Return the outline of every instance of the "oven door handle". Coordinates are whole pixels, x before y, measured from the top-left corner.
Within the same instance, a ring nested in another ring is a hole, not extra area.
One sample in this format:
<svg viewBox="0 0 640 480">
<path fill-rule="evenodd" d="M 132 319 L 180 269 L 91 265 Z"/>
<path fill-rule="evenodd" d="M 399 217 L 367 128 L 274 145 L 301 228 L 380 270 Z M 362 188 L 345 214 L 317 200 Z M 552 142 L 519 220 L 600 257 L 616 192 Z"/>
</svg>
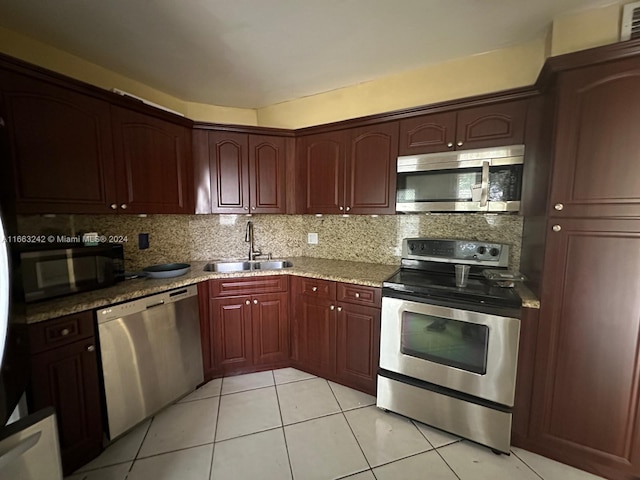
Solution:
<svg viewBox="0 0 640 480">
<path fill-rule="evenodd" d="M 481 186 L 481 190 L 480 207 L 487 207 L 488 203 L 489 174 L 490 161 L 483 161 L 482 168 Z"/>
</svg>

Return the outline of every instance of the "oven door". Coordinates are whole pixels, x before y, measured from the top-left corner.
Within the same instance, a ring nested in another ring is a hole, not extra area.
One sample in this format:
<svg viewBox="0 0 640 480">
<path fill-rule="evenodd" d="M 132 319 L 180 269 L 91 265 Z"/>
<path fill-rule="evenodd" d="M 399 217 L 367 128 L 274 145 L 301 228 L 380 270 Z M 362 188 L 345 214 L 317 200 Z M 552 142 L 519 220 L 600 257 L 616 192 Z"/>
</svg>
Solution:
<svg viewBox="0 0 640 480">
<path fill-rule="evenodd" d="M 513 406 L 520 326 L 520 319 L 499 316 L 405 300 L 396 298 L 382 297 L 382 307 L 380 365 L 383 369 L 507 406 Z"/>
</svg>

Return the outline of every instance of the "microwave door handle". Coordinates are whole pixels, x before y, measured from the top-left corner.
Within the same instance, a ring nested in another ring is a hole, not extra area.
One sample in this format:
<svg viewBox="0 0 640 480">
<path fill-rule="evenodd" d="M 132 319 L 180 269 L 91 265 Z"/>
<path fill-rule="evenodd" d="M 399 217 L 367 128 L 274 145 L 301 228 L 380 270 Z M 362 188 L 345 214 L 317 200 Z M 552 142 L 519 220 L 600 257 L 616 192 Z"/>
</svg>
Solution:
<svg viewBox="0 0 640 480">
<path fill-rule="evenodd" d="M 481 190 L 480 207 L 487 207 L 488 203 L 489 174 L 490 161 L 483 161 L 482 167 Z"/>
</svg>

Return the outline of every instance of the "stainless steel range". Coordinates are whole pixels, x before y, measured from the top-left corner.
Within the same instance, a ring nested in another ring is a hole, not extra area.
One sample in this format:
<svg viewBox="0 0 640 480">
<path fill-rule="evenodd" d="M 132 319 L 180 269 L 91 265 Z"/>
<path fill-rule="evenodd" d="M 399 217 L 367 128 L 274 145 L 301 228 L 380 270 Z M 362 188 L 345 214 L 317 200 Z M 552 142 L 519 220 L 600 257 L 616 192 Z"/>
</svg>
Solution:
<svg viewBox="0 0 640 480">
<path fill-rule="evenodd" d="M 483 269 L 507 269 L 509 246 L 485 242 L 420 238 L 410 238 L 403 241 L 403 256 L 400 270 L 383 283 L 382 317 L 377 406 L 403 415 L 490 447 L 495 451 L 509 453 L 520 326 L 520 298 L 512 289 L 499 287 L 482 276 Z M 469 277 L 464 287 L 456 287 L 455 264 L 470 265 Z"/>
</svg>

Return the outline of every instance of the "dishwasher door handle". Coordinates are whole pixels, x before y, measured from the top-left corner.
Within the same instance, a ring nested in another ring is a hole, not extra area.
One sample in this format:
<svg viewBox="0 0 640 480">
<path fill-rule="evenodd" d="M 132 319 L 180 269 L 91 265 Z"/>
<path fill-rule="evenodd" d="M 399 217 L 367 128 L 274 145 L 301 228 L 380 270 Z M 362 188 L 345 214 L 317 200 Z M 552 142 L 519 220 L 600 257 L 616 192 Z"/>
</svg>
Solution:
<svg viewBox="0 0 640 480">
<path fill-rule="evenodd" d="M 165 302 L 164 300 L 160 300 L 159 302 L 154 304 L 148 305 L 147 304 L 146 309 L 150 309 L 156 307 L 161 306 L 165 304 Z"/>
</svg>

